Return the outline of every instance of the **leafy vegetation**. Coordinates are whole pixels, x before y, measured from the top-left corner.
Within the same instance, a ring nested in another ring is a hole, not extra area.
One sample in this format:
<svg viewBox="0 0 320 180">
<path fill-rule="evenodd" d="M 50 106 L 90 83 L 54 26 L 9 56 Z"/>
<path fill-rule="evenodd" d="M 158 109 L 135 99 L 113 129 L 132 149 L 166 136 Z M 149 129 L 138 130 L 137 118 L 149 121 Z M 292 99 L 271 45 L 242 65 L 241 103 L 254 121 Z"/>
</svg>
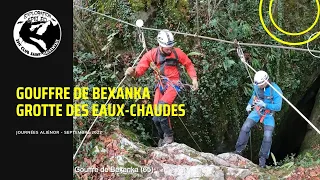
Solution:
<svg viewBox="0 0 320 180">
<path fill-rule="evenodd" d="M 244 109 L 251 93 L 251 83 L 244 65 L 239 60 L 232 44 L 228 44 L 175 34 L 177 46 L 187 53 L 195 65 L 200 85 L 200 89 L 196 92 L 190 92 L 186 91 L 179 94 L 176 103 L 185 103 L 187 115 L 182 120 L 203 151 L 219 153 L 218 152 L 232 151 L 241 126 L 247 115 Z M 278 45 L 264 30 L 260 23 L 258 15 L 258 1 L 199 1 L 197 7 L 194 1 L 180 1 L 166 0 L 162 1 L 146 0 L 112 1 L 90 0 L 81 5 L 103 14 L 109 14 L 113 17 L 135 24 L 135 20 L 142 18 L 146 19 L 144 26 L 156 28 L 174 30 L 185 32 L 224 39 L 232 41 L 236 39 L 241 42 L 249 42 Z M 136 28 L 100 15 L 78 9 L 74 7 L 74 61 L 74 86 L 88 86 L 91 92 L 93 86 L 117 86 L 123 77 L 125 69 L 133 64 L 134 60 L 143 49 Z M 280 86 L 286 98 L 293 103 L 297 102 L 313 80 L 320 72 L 320 61 L 306 52 L 247 46 L 243 46 L 245 54 L 253 68 L 266 70 L 274 81 Z M 138 140 L 148 145 L 155 145 L 155 130 L 150 116 L 137 118 L 128 116 L 123 118 L 100 117 L 93 128 L 106 132 L 116 127 L 128 130 L 138 135 Z M 278 7 L 275 11 L 275 19 L 281 25 L 286 24 L 285 28 L 293 31 L 297 30 L 292 22 L 299 21 L 301 26 L 306 27 L 314 15 L 310 13 L 298 16 L 287 25 L 286 13 L 291 7 L 277 2 Z M 174 129 L 176 140 L 197 149 L 197 147 L 178 118 L 173 117 L 171 121 Z M 150 69 L 141 79 L 129 79 L 124 80 L 124 86 L 146 86 L 152 91 L 155 83 Z M 78 158 L 90 157 L 96 144 L 93 137 L 88 137 L 79 153 Z M 95 117 L 88 117 L 74 118 L 74 130 L 88 130 Z M 144 31 L 148 48 L 158 46 L 155 39 L 157 31 Z M 254 147 L 260 147 L 262 134 L 263 131 L 254 130 L 252 137 Z M 282 119 L 290 106 L 284 102 L 282 111 L 276 115 L 276 128 L 280 125 Z M 84 135 L 74 135 L 74 149 L 78 147 Z M 85 103 L 89 104 L 98 103 L 102 104 L 106 101 L 100 100 L 93 101 L 89 99 L 74 103 Z M 143 103 L 130 100 L 111 100 L 110 103 Z M 313 3 L 308 1 L 302 5 L 310 9 L 315 8 Z M 182 80 L 186 83 L 191 83 L 186 73 L 182 73 Z M 319 50 L 320 44 L 318 40 L 309 44 Z M 275 33 L 275 34 L 288 40 L 296 40 L 296 38 L 288 37 Z M 258 154 L 259 148 L 254 148 L 253 154 Z M 308 16 L 308 20 L 302 21 L 300 17 Z M 270 27 L 270 22 L 266 20 L 266 24 Z M 266 4 L 263 9 L 268 9 Z M 300 13 L 299 10 L 292 13 Z M 300 38 L 308 38 L 307 35 Z M 320 27 L 319 22 L 316 28 Z"/>
<path fill-rule="evenodd" d="M 319 178 L 320 174 L 320 146 L 316 145 L 307 151 L 296 156 L 295 154 L 288 155 L 287 157 L 279 162 L 278 162 L 276 166 L 267 166 L 267 169 L 262 172 L 264 173 L 259 174 L 260 178 L 263 179 L 280 179 L 278 178 L 290 180 L 299 179 L 315 179 Z"/>
</svg>

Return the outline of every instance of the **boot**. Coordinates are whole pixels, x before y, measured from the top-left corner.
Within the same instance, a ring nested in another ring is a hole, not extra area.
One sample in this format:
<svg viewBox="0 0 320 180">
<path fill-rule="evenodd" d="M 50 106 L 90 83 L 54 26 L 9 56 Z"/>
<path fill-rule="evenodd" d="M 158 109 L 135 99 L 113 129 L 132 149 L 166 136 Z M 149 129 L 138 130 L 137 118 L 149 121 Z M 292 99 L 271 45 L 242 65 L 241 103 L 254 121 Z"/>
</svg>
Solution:
<svg viewBox="0 0 320 180">
<path fill-rule="evenodd" d="M 259 166 L 262 168 L 266 168 L 266 159 L 262 157 L 260 157 L 259 160 Z"/>
<path fill-rule="evenodd" d="M 167 144 L 171 144 L 174 140 L 173 135 L 169 135 L 165 134 L 164 136 L 163 145 Z"/>
<path fill-rule="evenodd" d="M 240 155 L 241 157 L 242 155 L 242 151 L 235 151 L 232 153 Z"/>
<path fill-rule="evenodd" d="M 161 147 L 163 144 L 163 140 L 165 139 L 160 138 L 158 142 L 158 147 Z"/>
</svg>

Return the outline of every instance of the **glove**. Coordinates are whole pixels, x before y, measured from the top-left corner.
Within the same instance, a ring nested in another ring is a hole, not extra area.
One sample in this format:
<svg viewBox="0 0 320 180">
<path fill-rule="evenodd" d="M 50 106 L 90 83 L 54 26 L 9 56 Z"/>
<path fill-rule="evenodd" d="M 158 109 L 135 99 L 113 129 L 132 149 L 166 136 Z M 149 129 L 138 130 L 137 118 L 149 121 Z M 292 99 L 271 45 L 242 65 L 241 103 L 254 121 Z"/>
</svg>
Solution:
<svg viewBox="0 0 320 180">
<path fill-rule="evenodd" d="M 193 92 L 194 91 L 198 90 L 198 83 L 197 79 L 193 79 L 192 82 L 193 86 L 192 87 Z"/>
<path fill-rule="evenodd" d="M 133 67 L 129 67 L 125 72 L 125 75 L 128 76 L 134 76 L 135 74 L 135 69 Z"/>
<path fill-rule="evenodd" d="M 250 112 L 252 107 L 251 106 L 249 103 L 246 108 L 246 111 L 249 113 Z"/>
<path fill-rule="evenodd" d="M 262 107 L 266 108 L 266 102 L 265 104 L 262 100 L 258 100 L 256 103 L 256 105 Z"/>
</svg>

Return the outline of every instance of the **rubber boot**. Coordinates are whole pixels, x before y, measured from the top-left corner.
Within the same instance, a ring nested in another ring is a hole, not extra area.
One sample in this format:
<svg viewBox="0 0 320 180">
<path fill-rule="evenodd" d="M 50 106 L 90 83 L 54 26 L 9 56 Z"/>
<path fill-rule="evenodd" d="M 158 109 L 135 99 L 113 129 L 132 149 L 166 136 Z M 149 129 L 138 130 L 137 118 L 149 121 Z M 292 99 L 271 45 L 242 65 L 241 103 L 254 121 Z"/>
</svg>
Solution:
<svg viewBox="0 0 320 180">
<path fill-rule="evenodd" d="M 266 159 L 264 157 L 260 157 L 259 160 L 259 166 L 262 168 L 266 168 Z"/>
<path fill-rule="evenodd" d="M 242 151 L 235 151 L 232 153 L 240 155 L 241 157 L 242 155 Z"/>
<path fill-rule="evenodd" d="M 167 144 L 171 144 L 174 140 L 174 139 L 173 135 L 169 135 L 165 134 L 164 135 L 163 145 Z"/>
<path fill-rule="evenodd" d="M 165 140 L 160 138 L 158 142 L 158 147 L 161 147 L 163 144 L 163 140 Z"/>
</svg>

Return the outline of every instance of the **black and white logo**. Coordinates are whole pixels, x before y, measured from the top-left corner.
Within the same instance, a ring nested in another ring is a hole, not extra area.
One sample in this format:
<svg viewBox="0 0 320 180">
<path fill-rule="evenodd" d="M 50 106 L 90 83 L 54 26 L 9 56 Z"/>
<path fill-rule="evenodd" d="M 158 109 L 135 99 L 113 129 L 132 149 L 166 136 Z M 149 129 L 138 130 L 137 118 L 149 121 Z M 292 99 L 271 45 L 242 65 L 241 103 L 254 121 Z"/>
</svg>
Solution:
<svg viewBox="0 0 320 180">
<path fill-rule="evenodd" d="M 31 10 L 31 11 L 24 13 L 17 21 L 14 27 L 13 36 L 14 36 L 14 40 L 19 50 L 25 54 L 31 57 L 37 58 L 41 58 L 49 55 L 56 50 L 60 43 L 61 37 L 61 28 L 59 23 L 57 19 L 51 14 L 45 11 L 41 10 Z"/>
</svg>

